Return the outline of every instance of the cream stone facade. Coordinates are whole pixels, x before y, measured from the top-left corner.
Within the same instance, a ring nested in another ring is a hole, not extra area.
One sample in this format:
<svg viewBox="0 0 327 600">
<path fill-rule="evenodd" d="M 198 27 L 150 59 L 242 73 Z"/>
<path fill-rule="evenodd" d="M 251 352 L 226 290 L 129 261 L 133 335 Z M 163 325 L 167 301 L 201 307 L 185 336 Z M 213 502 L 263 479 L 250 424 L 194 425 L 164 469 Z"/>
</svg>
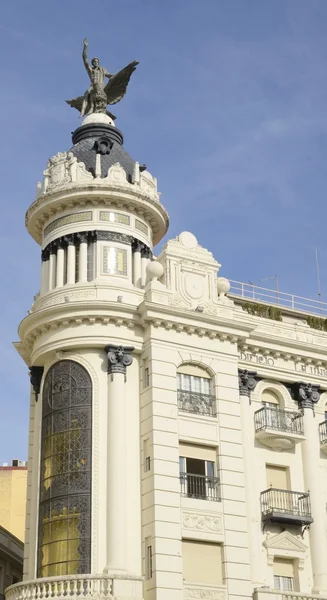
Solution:
<svg viewBox="0 0 327 600">
<path fill-rule="evenodd" d="M 4 465 L 0 466 L 0 526 L 7 530 L 17 538 L 23 542 L 25 534 L 26 497 L 27 479 L 27 466 L 21 461 L 15 460 L 11 462 L 16 466 Z"/>
<path fill-rule="evenodd" d="M 156 179 L 123 151 L 121 134 L 112 124 L 86 122 L 73 133 L 73 148 L 50 159 L 26 217 L 26 228 L 42 249 L 41 290 L 19 328 L 20 341 L 14 344 L 31 371 L 30 421 L 24 583 L 8 587 L 6 599 L 80 597 L 157 600 L 235 600 L 239 599 L 274 600 L 327 596 L 327 430 L 324 411 L 327 400 L 327 333 L 319 330 L 324 321 L 307 315 L 314 311 L 279 305 L 269 312 L 269 306 L 232 291 L 228 280 L 218 276 L 220 263 L 187 231 L 168 241 L 154 261 L 152 251 L 168 230 L 168 214 L 161 203 Z"/>
</svg>

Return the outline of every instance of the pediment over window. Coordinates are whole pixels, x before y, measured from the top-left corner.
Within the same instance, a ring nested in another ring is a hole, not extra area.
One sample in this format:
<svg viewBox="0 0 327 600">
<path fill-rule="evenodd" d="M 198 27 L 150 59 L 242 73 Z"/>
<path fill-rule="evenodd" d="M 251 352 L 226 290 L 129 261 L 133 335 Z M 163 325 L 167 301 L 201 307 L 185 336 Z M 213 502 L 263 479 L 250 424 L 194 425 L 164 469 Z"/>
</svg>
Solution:
<svg viewBox="0 0 327 600">
<path fill-rule="evenodd" d="M 271 567 L 275 556 L 281 557 L 298 559 L 298 568 L 301 569 L 304 567 L 304 562 L 305 554 L 307 550 L 307 546 L 296 537 L 291 534 L 287 531 L 285 531 L 277 535 L 272 536 L 263 542 L 263 544 L 267 550 L 268 563 Z"/>
</svg>

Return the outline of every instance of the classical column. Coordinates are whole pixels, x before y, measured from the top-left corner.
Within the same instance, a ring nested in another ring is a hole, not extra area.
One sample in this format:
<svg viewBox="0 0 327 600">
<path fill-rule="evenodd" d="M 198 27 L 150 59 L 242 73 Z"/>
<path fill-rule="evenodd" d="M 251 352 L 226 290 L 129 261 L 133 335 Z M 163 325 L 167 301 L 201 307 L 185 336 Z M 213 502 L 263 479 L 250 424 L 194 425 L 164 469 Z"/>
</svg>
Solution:
<svg viewBox="0 0 327 600">
<path fill-rule="evenodd" d="M 78 282 L 81 283 L 87 282 L 87 248 L 88 246 L 87 241 L 88 235 L 85 231 L 85 233 L 78 233 L 76 237 L 79 242 L 79 267 Z"/>
<path fill-rule="evenodd" d="M 241 370 L 238 371 L 239 383 L 240 405 L 241 426 L 243 445 L 244 473 L 245 491 L 246 505 L 248 526 L 250 565 L 252 583 L 257 586 L 262 584 L 262 580 L 260 574 L 260 549 L 257 540 L 256 532 L 254 530 L 254 523 L 257 504 L 256 499 L 252 497 L 254 488 L 253 481 L 255 474 L 253 469 L 254 459 L 254 444 L 253 421 L 252 411 L 250 410 L 251 398 L 251 393 L 255 388 L 257 384 L 256 377 L 257 373 L 253 371 Z"/>
<path fill-rule="evenodd" d="M 50 257 L 49 258 L 48 282 L 48 290 L 50 291 L 55 288 L 56 278 L 56 251 L 57 249 L 55 244 L 51 243 L 49 246 Z"/>
<path fill-rule="evenodd" d="M 50 254 L 48 249 L 44 249 L 42 252 L 41 274 L 41 278 L 40 293 L 41 296 L 48 292 L 49 279 L 49 256 Z"/>
<path fill-rule="evenodd" d="M 76 253 L 74 235 L 70 235 L 65 237 L 65 241 L 67 245 L 67 284 L 71 285 L 75 284 L 76 272 L 76 268 L 75 264 L 76 260 Z"/>
<path fill-rule="evenodd" d="M 314 412 L 314 404 L 319 401 L 320 395 L 320 387 L 309 383 L 298 382 L 293 387 L 294 396 L 299 404 L 299 408 L 303 411 L 304 432 L 305 438 L 302 444 L 302 453 L 303 469 L 305 490 L 310 492 L 311 513 L 314 521 L 310 526 L 309 533 L 313 578 L 313 588 L 312 592 L 316 594 L 327 594 L 327 571 L 326 567 L 327 545 L 326 533 L 325 529 L 326 509 L 326 499 L 322 496 L 320 483 L 321 473 L 319 466 L 320 462 L 320 452 L 319 425 Z"/>
<path fill-rule="evenodd" d="M 141 252 L 144 247 L 143 243 L 136 239 L 135 239 L 132 245 L 133 257 L 133 282 L 136 287 L 141 287 L 142 275 Z"/>
<path fill-rule="evenodd" d="M 149 247 L 148 247 L 144 245 L 141 252 L 141 285 L 143 288 L 146 284 L 146 268 L 148 264 L 151 260 L 152 254 L 152 252 Z"/>
<path fill-rule="evenodd" d="M 108 358 L 108 420 L 107 433 L 108 439 L 107 462 L 107 563 L 105 571 L 111 574 L 127 573 L 126 564 L 127 532 L 126 527 L 126 505 L 129 492 L 127 488 L 128 477 L 125 470 L 126 464 L 126 447 L 128 443 L 126 432 L 127 397 L 125 392 L 126 372 L 127 367 L 133 362 L 130 354 L 135 348 L 109 345 L 105 347 Z"/>
<path fill-rule="evenodd" d="M 62 287 L 64 284 L 64 272 L 65 256 L 64 243 L 63 239 L 59 239 L 57 243 L 57 249 L 56 272 L 56 287 Z"/>
</svg>

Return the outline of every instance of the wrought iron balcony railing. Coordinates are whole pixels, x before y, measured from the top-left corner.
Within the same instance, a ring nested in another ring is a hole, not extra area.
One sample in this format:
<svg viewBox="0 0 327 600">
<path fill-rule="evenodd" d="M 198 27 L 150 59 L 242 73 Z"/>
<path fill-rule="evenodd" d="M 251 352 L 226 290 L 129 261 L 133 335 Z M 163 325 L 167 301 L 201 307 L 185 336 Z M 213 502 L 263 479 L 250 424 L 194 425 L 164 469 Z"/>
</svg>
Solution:
<svg viewBox="0 0 327 600">
<path fill-rule="evenodd" d="M 198 392 L 188 391 L 179 389 L 177 391 L 178 407 L 180 411 L 205 415 L 212 416 L 216 416 L 216 409 L 215 396 L 209 394 L 205 394 Z"/>
<path fill-rule="evenodd" d="M 263 522 L 287 523 L 296 525 L 309 524 L 313 522 L 311 514 L 310 497 L 309 493 L 297 492 L 273 488 L 269 488 L 261 493 L 261 509 Z"/>
<path fill-rule="evenodd" d="M 327 444 L 327 420 L 326 420 L 319 424 L 319 429 L 320 443 L 323 444 Z"/>
<path fill-rule="evenodd" d="M 265 406 L 254 413 L 255 430 L 256 432 L 268 429 L 276 430 L 276 431 L 302 435 L 304 435 L 303 418 L 302 414 L 298 412 L 288 411 Z"/>
<path fill-rule="evenodd" d="M 220 485 L 219 478 L 186 473 L 180 473 L 181 491 L 181 496 L 216 501 L 221 501 L 220 492 Z"/>
</svg>

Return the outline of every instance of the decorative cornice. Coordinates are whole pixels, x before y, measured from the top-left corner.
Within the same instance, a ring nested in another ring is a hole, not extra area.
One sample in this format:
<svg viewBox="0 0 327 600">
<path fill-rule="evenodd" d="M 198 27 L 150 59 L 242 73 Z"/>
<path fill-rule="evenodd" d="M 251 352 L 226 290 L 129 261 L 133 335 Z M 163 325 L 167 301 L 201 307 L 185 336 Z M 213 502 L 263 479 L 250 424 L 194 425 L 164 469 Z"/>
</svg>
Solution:
<svg viewBox="0 0 327 600">
<path fill-rule="evenodd" d="M 36 401 L 38 400 L 38 396 L 40 392 L 41 381 L 43 376 L 44 368 L 43 366 L 31 366 L 29 369 L 30 380 L 34 393 L 35 393 Z"/>
<path fill-rule="evenodd" d="M 290 390 L 293 397 L 298 403 L 301 410 L 308 408 L 313 410 L 315 404 L 319 401 L 320 397 L 320 386 L 309 383 L 301 382 L 297 382 L 290 386 Z"/>
<path fill-rule="evenodd" d="M 152 251 L 147 245 L 132 236 L 117 232 L 98 230 L 89 230 L 65 235 L 57 238 L 48 244 L 41 252 L 41 257 L 43 262 L 49 260 L 50 254 L 56 254 L 58 249 L 67 247 L 69 245 L 78 245 L 81 243 L 94 243 L 98 241 L 108 241 L 122 243 L 131 246 L 133 252 L 138 251 L 140 247 L 142 255 L 148 258 L 152 258 Z"/>
<path fill-rule="evenodd" d="M 249 371 L 245 369 L 239 369 L 238 373 L 239 381 L 239 394 L 245 396 L 250 397 L 251 392 L 255 389 L 257 382 L 255 378 L 257 374 L 255 371 Z"/>
<path fill-rule="evenodd" d="M 108 374 L 110 374 L 112 380 L 114 374 L 118 373 L 123 374 L 126 382 L 126 371 L 127 367 L 131 365 L 133 361 L 133 357 L 129 354 L 134 350 L 134 347 L 128 346 L 128 347 L 112 345 L 110 344 L 105 347 L 105 351 L 108 357 Z"/>
</svg>

